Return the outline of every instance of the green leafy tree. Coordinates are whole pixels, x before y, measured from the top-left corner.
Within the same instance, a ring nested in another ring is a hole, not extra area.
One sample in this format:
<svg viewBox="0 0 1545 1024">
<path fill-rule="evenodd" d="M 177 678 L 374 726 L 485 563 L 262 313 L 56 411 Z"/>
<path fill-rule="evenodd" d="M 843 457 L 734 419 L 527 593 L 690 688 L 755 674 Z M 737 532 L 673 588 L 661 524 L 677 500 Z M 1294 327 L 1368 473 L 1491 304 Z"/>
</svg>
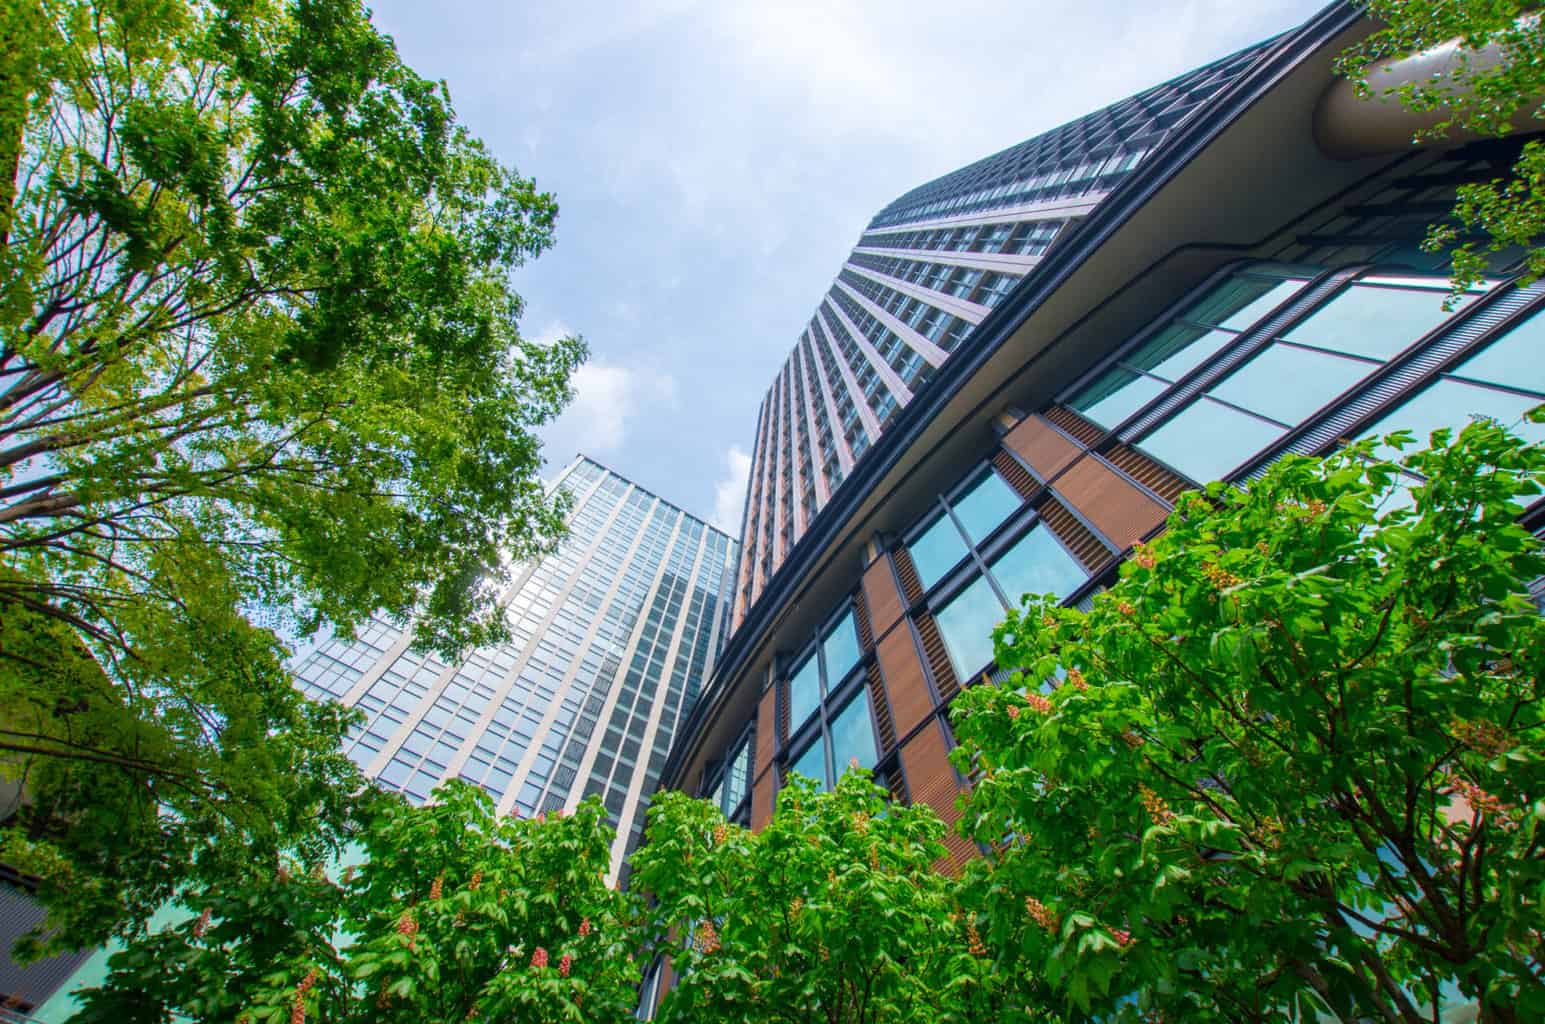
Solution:
<svg viewBox="0 0 1545 1024">
<path fill-rule="evenodd" d="M 360 864 L 340 871 L 299 863 L 274 871 L 253 871 L 208 889 L 203 913 L 167 930 L 139 937 L 110 960 L 111 973 L 102 987 L 85 992 L 76 1024 L 159 1024 L 173 1014 L 208 1023 L 301 1024 L 514 1022 L 531 1023 L 631 1021 L 640 978 L 626 896 L 604 884 L 614 832 L 598 799 L 587 800 L 573 815 L 528 821 L 496 816 L 492 799 L 479 788 L 455 779 L 436 790 L 434 802 L 420 808 L 383 796 L 357 852 Z"/>
<path fill-rule="evenodd" d="M 758 834 L 730 824 L 710 803 L 662 792 L 651 803 L 647 842 L 633 857 L 630 886 L 651 901 L 650 933 L 658 938 L 679 981 L 664 999 L 657 1019 L 664 1022 L 780 1021 L 838 1023 L 1038 1020 L 1025 1007 L 1037 992 L 1033 980 L 1000 975 L 980 936 L 987 926 L 957 898 L 957 882 L 939 870 L 944 826 L 928 807 L 891 805 L 863 771 L 849 771 L 830 794 L 800 776 L 793 776 L 770 823 Z"/>
<path fill-rule="evenodd" d="M 1536 4 L 1519 0 L 1370 0 L 1369 13 L 1384 25 L 1366 40 L 1342 53 L 1337 66 L 1367 94 L 1398 102 L 1413 111 L 1440 116 L 1436 124 L 1422 135 L 1440 139 L 1459 129 L 1487 137 L 1506 137 L 1518 130 L 1520 121 L 1545 119 L 1545 27 Z M 1529 281 L 1545 273 L 1545 144 L 1536 138 L 1524 144 L 1508 178 L 1460 186 L 1453 220 L 1431 226 L 1425 247 L 1432 251 L 1451 250 L 1456 295 L 1486 275 L 1489 255 L 1504 251 L 1524 250 Z M 1380 65 L 1457 40 L 1462 44 L 1442 75 L 1393 86 L 1381 82 Z M 1485 59 L 1478 55 L 1491 46 L 1501 59 Z"/>
<path fill-rule="evenodd" d="M 304 635 L 328 623 L 346 631 L 375 610 L 417 625 L 420 642 L 446 651 L 499 638 L 506 626 L 494 606 L 503 563 L 539 552 L 561 532 L 563 501 L 542 488 L 535 428 L 559 410 L 583 345 L 573 338 L 541 346 L 520 338 L 509 272 L 552 242 L 554 200 L 496 161 L 457 122 L 444 89 L 408 69 L 357 0 L 15 0 L 0 6 L 0 771 L 10 785 L 0 859 L 44 878 L 43 893 L 88 893 L 89 900 L 54 902 L 64 940 L 93 941 L 108 927 L 138 919 L 199 861 L 255 843 L 260 857 L 314 829 L 351 783 L 335 750 L 346 719 L 296 700 L 272 628 Z"/>
<path fill-rule="evenodd" d="M 1244 492 L 1215 484 L 1182 500 L 1162 536 L 1137 552 L 1087 614 L 1032 597 L 995 632 L 997 659 L 1014 670 L 1012 684 L 964 693 L 955 712 L 961 766 L 975 756 L 982 771 L 965 819 L 978 838 L 999 844 L 977 883 L 992 905 L 990 942 L 1018 943 L 1024 966 L 1055 987 L 1075 1020 L 1296 1021 L 1328 1011 L 1345 1021 L 1436 1021 L 1435 1005 L 1477 1001 L 1482 1021 L 1527 1021 L 1545 1016 L 1545 754 L 1539 687 L 1545 663 L 1545 624 L 1525 589 L 1545 568 L 1538 541 L 1516 519 L 1545 479 L 1545 451 L 1480 421 L 1402 460 L 1409 478 L 1362 443 L 1323 462 L 1289 455 Z"/>
</svg>

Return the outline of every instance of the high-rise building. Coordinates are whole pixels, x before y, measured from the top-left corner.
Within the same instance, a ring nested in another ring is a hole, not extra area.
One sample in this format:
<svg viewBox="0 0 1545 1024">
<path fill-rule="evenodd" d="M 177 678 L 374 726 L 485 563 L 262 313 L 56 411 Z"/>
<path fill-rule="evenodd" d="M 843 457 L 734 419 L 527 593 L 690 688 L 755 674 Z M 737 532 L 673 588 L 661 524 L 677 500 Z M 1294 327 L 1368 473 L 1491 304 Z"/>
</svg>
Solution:
<svg viewBox="0 0 1545 1024">
<path fill-rule="evenodd" d="M 889 425 L 1001 301 L 1036 267 L 1055 240 L 1072 230 L 1195 110 L 1249 68 L 1269 42 L 1216 61 L 913 189 L 879 211 L 870 221 L 766 393 L 758 415 L 735 603 L 735 624 L 739 623 L 810 523 Z"/>
<path fill-rule="evenodd" d="M 1447 258 L 1421 248 L 1427 226 L 1451 209 L 1458 185 L 1506 177 L 1530 130 L 1504 140 L 1411 140 L 1423 123 L 1394 103 L 1362 98 L 1334 72 L 1335 55 L 1373 30 L 1358 5 L 1337 2 L 1294 30 L 912 191 L 876 214 L 767 395 L 759 419 L 733 631 L 702 698 L 679 733 L 662 784 L 715 798 L 732 818 L 760 828 L 791 770 L 831 784 L 854 757 L 902 800 L 929 804 L 951 822 L 965 781 L 950 764 L 949 703 L 962 688 L 995 676 L 990 632 L 1024 593 L 1054 593 L 1076 607 L 1110 584 L 1133 545 L 1157 534 L 1180 493 L 1215 479 L 1244 484 L 1283 453 L 1323 454 L 1345 440 L 1409 428 L 1418 434 L 1488 416 L 1544 441 L 1545 427 L 1521 420 L 1545 395 L 1545 283 L 1519 286 L 1523 249 L 1493 254 L 1487 281 L 1446 310 Z M 1393 68 L 1390 84 L 1432 72 L 1419 58 Z M 1545 534 L 1545 500 L 1526 512 L 1525 524 Z M 975 855 L 967 840 L 950 837 L 953 859 Z"/>
<path fill-rule="evenodd" d="M 381 785 L 422 801 L 442 781 L 456 776 L 481 785 L 497 799 L 500 812 L 530 815 L 574 808 L 583 797 L 599 793 L 619 830 L 611 861 L 614 878 L 641 835 L 645 812 L 674 735 L 712 668 L 728 627 L 730 582 L 739 547 L 730 536 L 583 456 L 566 469 L 557 483 L 574 497 L 568 536 L 553 554 L 521 568 L 502 596 L 512 635 L 511 641 L 450 662 L 410 649 L 411 633 L 374 619 L 352 636 L 325 642 L 301 661 L 295 673 L 306 695 L 363 709 L 367 717 L 348 739 L 345 750 Z"/>
</svg>

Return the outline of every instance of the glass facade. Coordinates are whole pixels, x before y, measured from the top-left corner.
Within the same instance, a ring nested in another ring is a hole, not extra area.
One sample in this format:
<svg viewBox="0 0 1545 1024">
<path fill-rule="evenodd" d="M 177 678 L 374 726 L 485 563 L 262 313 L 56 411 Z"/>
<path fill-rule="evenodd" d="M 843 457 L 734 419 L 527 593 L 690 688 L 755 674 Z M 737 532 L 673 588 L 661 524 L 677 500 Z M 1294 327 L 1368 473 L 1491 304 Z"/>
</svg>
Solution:
<svg viewBox="0 0 1545 1024">
<path fill-rule="evenodd" d="M 1466 321 L 1467 311 L 1490 287 L 1479 286 L 1447 307 L 1448 279 L 1363 271 L 1329 275 L 1318 268 L 1289 268 L 1266 264 L 1237 269 L 1206 289 L 1187 309 L 1139 339 L 1065 399 L 1069 407 L 1195 482 L 1228 479 L 1256 464 L 1295 430 L 1395 374 Z M 1530 388 L 1528 375 L 1513 371 L 1534 329 L 1523 328 L 1518 342 L 1492 345 L 1494 368 L 1477 355 L 1470 376 L 1447 373 L 1415 394 L 1388 423 L 1405 420 L 1424 440 L 1429 430 L 1480 414 L 1515 424 L 1541 393 Z"/>
<path fill-rule="evenodd" d="M 568 537 L 552 555 L 521 569 L 503 599 L 512 635 L 509 644 L 473 651 L 455 665 L 409 651 L 407 634 L 389 623 L 372 619 L 355 637 L 325 642 L 301 661 L 295 672 L 306 694 L 363 708 L 367 717 L 348 739 L 347 752 L 380 784 L 422 801 L 441 780 L 456 776 L 481 785 L 497 799 L 500 810 L 526 816 L 570 808 L 587 795 L 600 794 L 619 831 L 613 869 L 640 838 L 645 811 L 676 729 L 692 706 L 717 656 L 728 627 L 729 593 L 738 547 L 731 538 L 590 460 L 579 459 L 558 482 L 575 498 Z"/>
<path fill-rule="evenodd" d="M 1208 65 L 914 189 L 880 211 L 866 228 L 768 393 L 762 409 L 772 428 L 759 428 L 742 543 L 748 553 L 735 584 L 733 622 L 738 623 L 808 526 L 872 445 L 951 354 L 968 344 L 977 325 L 1013 292 L 1060 236 L 1133 171 L 1203 98 L 1244 73 L 1262 51 L 1257 46 Z M 1107 417 L 1134 410 L 1160 383 L 1125 370 L 1128 387 L 1113 389 Z"/>
<path fill-rule="evenodd" d="M 873 768 L 879 756 L 869 699 L 862 684 L 863 674 L 855 671 L 863 658 L 853 608 L 845 604 L 819 632 L 780 685 L 789 710 L 789 771 L 805 775 L 830 789 L 854 759 L 861 767 Z"/>
<path fill-rule="evenodd" d="M 904 546 L 914 566 L 957 678 L 969 680 L 992 662 L 992 631 L 1009 607 L 1017 607 L 1025 594 L 1052 594 L 1066 599 L 1088 580 L 1087 570 L 1003 476 L 990 468 L 974 472 L 948 497 L 938 498 L 938 511 L 925 516 Z"/>
</svg>

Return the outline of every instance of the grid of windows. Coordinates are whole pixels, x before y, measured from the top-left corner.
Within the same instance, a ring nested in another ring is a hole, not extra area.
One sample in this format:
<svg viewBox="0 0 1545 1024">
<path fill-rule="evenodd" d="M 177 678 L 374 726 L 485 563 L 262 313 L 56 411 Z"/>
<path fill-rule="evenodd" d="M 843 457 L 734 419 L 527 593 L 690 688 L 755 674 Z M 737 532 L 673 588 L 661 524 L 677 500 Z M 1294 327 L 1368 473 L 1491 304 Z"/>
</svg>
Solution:
<svg viewBox="0 0 1545 1024">
<path fill-rule="evenodd" d="M 555 552 L 533 565 L 506 597 L 512 643 L 476 650 L 454 666 L 406 649 L 400 629 L 372 619 L 355 640 L 340 639 L 321 646 L 298 665 L 297 675 L 308 693 L 340 699 L 356 690 L 368 671 L 377 674 L 356 701 L 368 718 L 351 738 L 349 753 L 382 784 L 422 801 L 442 779 L 456 775 L 481 785 L 497 798 L 501 809 L 525 815 L 562 807 L 581 792 L 600 792 L 619 830 L 618 860 L 637 840 L 643 814 L 675 729 L 695 700 L 727 633 L 727 600 L 737 547 L 732 539 L 586 459 L 569 469 L 560 484 L 576 498 L 568 536 Z M 619 820 L 630 795 L 636 813 Z"/>
<path fill-rule="evenodd" d="M 992 660 L 992 630 L 1009 608 L 1017 607 L 1023 595 L 1052 593 L 1064 599 L 1085 584 L 1088 574 L 1084 567 L 1006 481 L 989 467 L 972 475 L 948 497 L 939 497 L 936 507 L 911 530 L 906 546 L 958 678 L 970 679 Z"/>
<path fill-rule="evenodd" d="M 877 763 L 879 749 L 867 691 L 862 684 L 862 674 L 855 671 L 860 666 L 861 652 L 853 609 L 847 605 L 813 640 L 808 650 L 799 656 L 783 684 L 783 696 L 789 711 L 790 745 L 789 771 L 803 774 L 828 788 L 834 787 L 837 778 L 852 762 L 869 769 Z"/>
<path fill-rule="evenodd" d="M 1066 222 L 1065 218 L 957 227 L 887 232 L 867 232 L 861 237 L 859 245 L 866 248 L 904 249 L 938 253 L 953 252 L 970 252 L 1040 256 L 1049 246 Z"/>
<path fill-rule="evenodd" d="M 1167 321 L 1071 394 L 1066 403 L 1100 426 L 1134 436 L 1138 447 L 1194 481 L 1226 478 L 1250 465 L 1299 425 L 1386 372 L 1424 340 L 1451 330 L 1489 287 L 1481 286 L 1446 310 L 1447 279 L 1362 272 L 1328 292 L 1305 271 L 1263 265 L 1235 272 L 1207 291 L 1182 314 Z M 1452 423 L 1457 408 L 1515 423 L 1541 392 L 1529 387 L 1527 374 L 1489 371 L 1484 363 L 1473 379 L 1449 375 L 1428 385 L 1391 423 L 1407 416 L 1424 438 L 1427 425 Z"/>
</svg>

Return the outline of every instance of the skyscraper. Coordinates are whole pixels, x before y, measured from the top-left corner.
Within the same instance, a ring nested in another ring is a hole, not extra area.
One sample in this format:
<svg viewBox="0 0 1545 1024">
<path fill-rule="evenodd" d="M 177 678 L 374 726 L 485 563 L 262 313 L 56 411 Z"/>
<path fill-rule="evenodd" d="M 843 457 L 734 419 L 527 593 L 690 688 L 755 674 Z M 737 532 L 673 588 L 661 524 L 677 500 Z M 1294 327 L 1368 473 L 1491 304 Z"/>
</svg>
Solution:
<svg viewBox="0 0 1545 1024">
<path fill-rule="evenodd" d="M 1545 441 L 1545 427 L 1521 419 L 1545 397 L 1545 282 L 1522 285 L 1523 249 L 1492 253 L 1486 281 L 1445 308 L 1450 266 L 1419 243 L 1465 183 L 1505 178 L 1534 125 L 1505 140 L 1411 140 L 1424 123 L 1395 103 L 1362 98 L 1334 70 L 1335 55 L 1373 30 L 1359 6 L 1336 2 L 1294 30 L 909 192 L 877 213 L 770 389 L 760 411 L 733 631 L 705 692 L 678 735 L 662 784 L 717 799 L 732 819 L 761 827 L 790 771 L 832 784 L 851 758 L 872 769 L 898 800 L 929 804 L 951 822 L 966 781 L 949 762 L 951 701 L 963 688 L 995 677 L 991 630 L 1025 593 L 1054 593 L 1075 607 L 1110 585 L 1133 546 L 1158 534 L 1181 492 L 1216 479 L 1243 485 L 1284 453 L 1326 454 L 1347 438 L 1456 426 L 1484 416 Z M 1524 524 L 1545 535 L 1545 500 L 1525 512 Z M 947 841 L 956 862 L 975 855 L 975 846 L 953 834 Z M 1433 73 L 1414 57 L 1387 80 Z"/>
<path fill-rule="evenodd" d="M 521 568 L 502 596 L 513 636 L 505 645 L 474 651 L 454 664 L 410 649 L 411 634 L 381 620 L 370 620 L 355 637 L 326 641 L 299 663 L 296 675 L 306 695 L 363 709 L 367 718 L 348 740 L 346 750 L 377 783 L 422 801 L 440 781 L 457 776 L 484 786 L 497 800 L 499 811 L 526 815 L 572 809 L 585 795 L 600 794 L 619 829 L 611 865 L 615 878 L 625 855 L 639 839 L 646 809 L 676 730 L 713 666 L 728 626 L 730 581 L 738 547 L 731 537 L 583 456 L 568 467 L 557 483 L 574 497 L 569 535 L 554 554 Z"/>
<path fill-rule="evenodd" d="M 735 603 L 736 625 L 856 463 L 976 328 L 1040 261 L 1054 241 L 1071 231 L 1200 105 L 1247 69 L 1270 41 L 1199 68 L 916 188 L 887 205 L 870 221 L 775 378 L 759 410 Z"/>
</svg>

